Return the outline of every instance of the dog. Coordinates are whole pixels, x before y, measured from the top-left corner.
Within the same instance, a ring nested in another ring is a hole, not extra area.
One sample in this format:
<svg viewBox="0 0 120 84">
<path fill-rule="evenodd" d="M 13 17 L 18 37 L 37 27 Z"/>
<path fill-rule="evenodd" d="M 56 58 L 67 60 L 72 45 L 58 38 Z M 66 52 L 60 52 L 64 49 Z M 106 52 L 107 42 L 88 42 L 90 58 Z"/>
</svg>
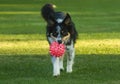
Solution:
<svg viewBox="0 0 120 84">
<path fill-rule="evenodd" d="M 45 20 L 47 24 L 46 29 L 46 36 L 49 44 L 50 44 L 55 41 L 59 43 L 60 45 L 61 43 L 65 44 L 66 48 L 67 58 L 67 63 L 66 72 L 71 73 L 73 70 L 72 69 L 74 61 L 75 54 L 75 50 L 74 45 L 76 42 L 76 40 L 78 36 L 78 34 L 75 28 L 75 25 L 72 20 L 69 14 L 68 13 L 60 12 L 55 12 L 55 5 L 51 4 L 45 4 L 41 9 L 41 14 L 44 19 Z M 53 76 L 57 77 L 58 76 L 60 75 L 60 71 L 63 71 L 64 69 L 63 64 L 63 60 L 64 56 L 62 56 L 59 58 L 60 57 L 51 56 L 51 59 L 53 67 Z"/>
</svg>

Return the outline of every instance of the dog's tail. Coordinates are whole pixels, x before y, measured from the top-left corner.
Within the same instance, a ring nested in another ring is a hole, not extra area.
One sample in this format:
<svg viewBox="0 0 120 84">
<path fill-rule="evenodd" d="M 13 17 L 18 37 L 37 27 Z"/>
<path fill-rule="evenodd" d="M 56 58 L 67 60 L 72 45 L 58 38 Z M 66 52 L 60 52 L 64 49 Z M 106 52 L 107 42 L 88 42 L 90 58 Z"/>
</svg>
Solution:
<svg viewBox="0 0 120 84">
<path fill-rule="evenodd" d="M 48 22 L 50 18 L 50 17 L 54 17 L 55 12 L 54 9 L 56 6 L 52 4 L 46 4 L 42 7 L 41 11 L 41 14 L 44 19 Z"/>
</svg>

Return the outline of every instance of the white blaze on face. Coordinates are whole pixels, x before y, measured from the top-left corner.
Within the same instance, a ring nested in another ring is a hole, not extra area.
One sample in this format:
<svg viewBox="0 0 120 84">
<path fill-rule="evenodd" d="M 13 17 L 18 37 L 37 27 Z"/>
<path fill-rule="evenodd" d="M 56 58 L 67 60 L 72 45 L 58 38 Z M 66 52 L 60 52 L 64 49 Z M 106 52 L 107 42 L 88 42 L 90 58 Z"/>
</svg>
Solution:
<svg viewBox="0 0 120 84">
<path fill-rule="evenodd" d="M 57 31 L 58 35 L 56 39 L 57 41 L 62 40 L 61 35 L 61 29 L 59 25 L 55 28 L 57 28 Z"/>
<path fill-rule="evenodd" d="M 58 35 L 56 39 L 58 42 L 58 40 L 62 40 L 61 35 L 61 27 L 59 25 L 55 28 L 57 28 L 57 31 Z M 59 18 L 55 21 L 57 21 L 57 23 L 62 23 L 63 21 L 64 20 Z"/>
<path fill-rule="evenodd" d="M 63 21 L 64 20 L 59 18 L 55 21 L 57 21 L 57 23 L 62 23 Z"/>
</svg>

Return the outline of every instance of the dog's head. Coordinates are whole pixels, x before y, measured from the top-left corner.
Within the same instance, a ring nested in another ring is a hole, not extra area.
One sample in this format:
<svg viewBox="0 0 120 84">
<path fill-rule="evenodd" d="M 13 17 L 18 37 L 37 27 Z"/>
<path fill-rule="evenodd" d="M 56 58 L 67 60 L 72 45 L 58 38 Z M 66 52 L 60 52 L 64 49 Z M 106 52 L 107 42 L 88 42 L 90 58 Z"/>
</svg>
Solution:
<svg viewBox="0 0 120 84">
<path fill-rule="evenodd" d="M 71 18 L 69 14 L 65 14 L 61 12 L 57 12 L 55 15 L 55 17 L 50 17 L 49 22 L 48 20 L 48 25 L 49 29 L 48 27 L 49 35 L 49 40 L 50 42 L 57 41 L 59 43 L 65 43 L 65 44 L 70 40 L 71 32 L 70 26 L 71 24 Z"/>
</svg>

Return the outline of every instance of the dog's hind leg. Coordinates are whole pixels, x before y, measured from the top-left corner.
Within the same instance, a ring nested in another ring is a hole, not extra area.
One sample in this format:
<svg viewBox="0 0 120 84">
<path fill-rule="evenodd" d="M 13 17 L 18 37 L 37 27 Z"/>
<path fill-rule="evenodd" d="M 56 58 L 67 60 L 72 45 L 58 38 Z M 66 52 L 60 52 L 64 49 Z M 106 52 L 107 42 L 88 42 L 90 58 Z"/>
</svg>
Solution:
<svg viewBox="0 0 120 84">
<path fill-rule="evenodd" d="M 57 57 L 52 56 L 52 60 L 53 68 L 53 76 L 56 76 L 60 75 L 60 69 L 59 62 L 59 58 Z"/>
<path fill-rule="evenodd" d="M 72 68 L 74 61 L 75 54 L 75 50 L 73 45 L 70 45 L 67 49 L 68 56 L 67 57 L 67 72 L 70 73 L 72 72 Z"/>
</svg>

